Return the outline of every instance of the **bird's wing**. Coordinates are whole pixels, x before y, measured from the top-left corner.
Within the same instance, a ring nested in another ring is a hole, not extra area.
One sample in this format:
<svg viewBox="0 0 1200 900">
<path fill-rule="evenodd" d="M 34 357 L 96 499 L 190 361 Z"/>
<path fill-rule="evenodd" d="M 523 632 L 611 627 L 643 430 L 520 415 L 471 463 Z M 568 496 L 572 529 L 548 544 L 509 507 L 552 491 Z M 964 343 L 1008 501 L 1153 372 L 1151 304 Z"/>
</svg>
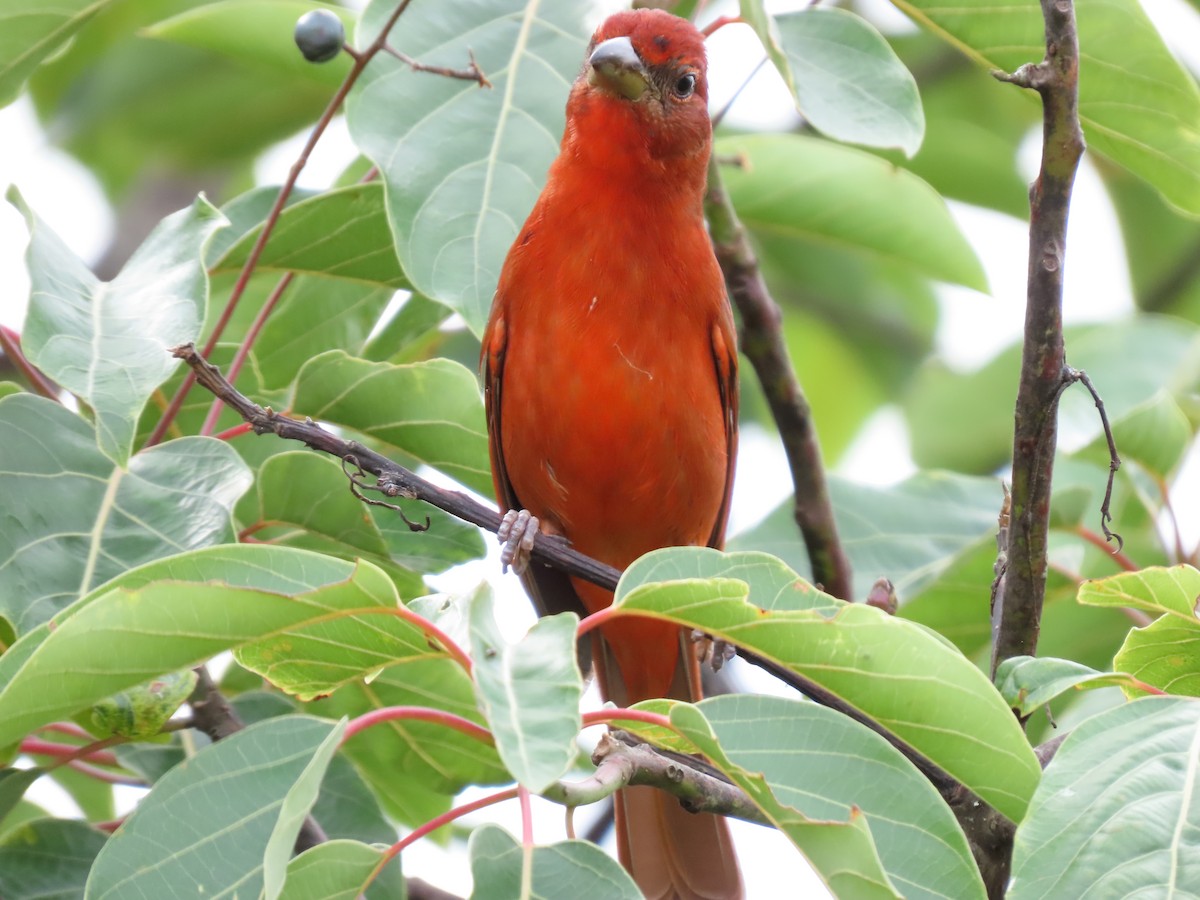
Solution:
<svg viewBox="0 0 1200 900">
<path fill-rule="evenodd" d="M 508 341 L 505 319 L 502 312 L 491 317 L 483 336 L 481 365 L 490 456 L 495 490 L 502 512 L 524 508 L 509 478 L 504 459 L 501 417 L 505 359 Z M 569 610 L 584 618 L 588 614 L 568 576 L 561 571 L 532 562 L 520 577 L 540 617 Z M 527 439 L 537 439 L 534 434 Z"/>
<path fill-rule="evenodd" d="M 714 324 L 712 332 L 712 346 L 713 358 L 724 417 L 727 457 L 724 494 L 713 529 L 707 545 L 719 549 L 723 547 L 731 503 L 738 439 L 739 396 L 737 375 L 738 363 L 735 332 L 731 313 L 726 302 L 723 313 Z"/>
</svg>

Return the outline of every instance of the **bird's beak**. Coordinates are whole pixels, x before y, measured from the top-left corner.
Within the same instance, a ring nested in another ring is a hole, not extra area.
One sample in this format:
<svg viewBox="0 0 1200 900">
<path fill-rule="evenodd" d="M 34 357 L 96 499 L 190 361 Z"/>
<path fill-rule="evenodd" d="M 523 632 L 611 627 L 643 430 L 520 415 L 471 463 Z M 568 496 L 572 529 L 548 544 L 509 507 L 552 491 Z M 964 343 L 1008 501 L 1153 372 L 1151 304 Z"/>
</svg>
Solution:
<svg viewBox="0 0 1200 900">
<path fill-rule="evenodd" d="M 638 100 L 645 92 L 649 85 L 646 69 L 628 37 L 620 36 L 603 41 L 595 48 L 588 61 L 588 82 L 629 100 Z"/>
</svg>

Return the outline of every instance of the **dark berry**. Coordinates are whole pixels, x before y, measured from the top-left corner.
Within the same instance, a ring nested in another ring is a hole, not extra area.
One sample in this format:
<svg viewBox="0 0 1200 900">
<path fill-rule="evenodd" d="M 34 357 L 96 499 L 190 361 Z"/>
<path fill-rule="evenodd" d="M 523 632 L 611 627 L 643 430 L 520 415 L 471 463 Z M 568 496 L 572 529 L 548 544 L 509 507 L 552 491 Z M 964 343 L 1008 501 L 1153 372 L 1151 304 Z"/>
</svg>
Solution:
<svg viewBox="0 0 1200 900">
<path fill-rule="evenodd" d="M 307 61 L 318 63 L 326 62 L 336 57 L 341 50 L 345 39 L 343 24 L 339 17 L 329 10 L 317 9 L 304 14 L 297 22 L 294 33 L 294 40 Z"/>
</svg>

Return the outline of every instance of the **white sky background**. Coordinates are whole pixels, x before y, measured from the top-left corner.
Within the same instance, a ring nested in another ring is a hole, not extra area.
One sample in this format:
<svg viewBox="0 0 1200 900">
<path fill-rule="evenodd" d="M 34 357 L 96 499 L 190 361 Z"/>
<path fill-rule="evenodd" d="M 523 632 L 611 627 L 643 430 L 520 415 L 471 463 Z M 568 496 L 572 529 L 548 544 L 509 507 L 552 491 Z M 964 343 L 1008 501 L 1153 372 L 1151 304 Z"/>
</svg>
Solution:
<svg viewBox="0 0 1200 900">
<path fill-rule="evenodd" d="M 955 368 L 973 370 L 1020 337 L 1023 323 L 1028 224 L 1003 214 L 952 202 L 950 208 L 983 262 L 993 294 L 989 296 L 946 285 L 938 289 L 943 312 L 936 342 L 938 353 Z M 0 112 L 0 189 L 16 183 L 33 209 L 85 260 L 97 260 L 109 243 L 114 219 L 98 184 L 86 169 L 52 145 L 39 128 L 29 100 L 23 98 Z M 1097 176 L 1085 157 L 1073 196 L 1065 277 L 1064 319 L 1068 324 L 1123 316 L 1133 309 L 1128 271 L 1114 212 Z M 757 428 L 744 431 L 731 520 L 732 532 L 748 529 L 790 494 L 790 476 L 778 441 Z M 733 823 L 752 898 L 777 896 L 781 883 L 812 897 L 821 890 L 785 838 L 764 828 Z M 906 452 L 908 437 L 900 412 L 885 407 L 869 421 L 837 470 L 843 475 L 874 484 L 892 484 L 915 470 Z M 10 204 L 0 202 L 0 322 L 20 330 L 30 287 L 22 258 L 28 235 L 21 217 Z M 724 28 L 709 41 L 712 109 L 720 109 L 763 56 L 747 26 Z M 730 111 L 727 122 L 745 127 L 783 127 L 796 118 L 789 95 L 775 71 L 767 65 L 756 75 Z M 1141 0 L 1174 52 L 1195 71 L 1200 71 L 1200 16 L 1182 0 Z M 515 637 L 532 622 L 532 613 L 514 577 L 499 578 L 495 552 L 487 560 L 461 567 L 436 581 L 441 590 L 465 590 L 484 577 L 496 584 L 511 611 L 508 622 Z M 405 853 L 406 871 L 466 895 L 470 877 L 460 852 L 450 854 L 425 840 Z M 325 188 L 356 152 L 339 121 L 318 147 L 300 181 L 305 186 Z M 302 135 L 264 154 L 256 171 L 260 183 L 281 183 L 303 140 Z M 562 810 L 547 804 L 535 812 L 535 835 L 540 842 L 563 838 Z M 1200 497 L 1200 454 L 1195 448 L 1175 484 L 1179 497 Z M 869 0 L 871 17 L 886 31 L 912 27 L 886 0 Z M 60 814 L 70 814 L 74 803 L 43 778 L 33 795 Z M 1018 151 L 1022 171 L 1033 180 L 1040 151 L 1040 134 L 1033 132 Z M 1200 508 L 1180 503 L 1178 509 L 1188 542 L 1200 541 Z M 520 826 L 515 803 L 491 816 L 519 835 Z M 773 4 L 773 11 L 807 6 L 807 2 Z M 581 810 L 576 824 L 586 828 L 587 812 Z"/>
</svg>

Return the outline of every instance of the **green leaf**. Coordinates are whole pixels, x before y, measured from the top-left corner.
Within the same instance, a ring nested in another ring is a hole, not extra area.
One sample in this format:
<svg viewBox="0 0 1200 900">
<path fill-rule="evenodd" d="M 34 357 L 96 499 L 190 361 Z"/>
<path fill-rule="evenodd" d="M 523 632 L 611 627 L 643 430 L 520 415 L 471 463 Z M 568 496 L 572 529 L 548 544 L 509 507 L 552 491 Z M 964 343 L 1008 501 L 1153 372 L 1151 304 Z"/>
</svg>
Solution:
<svg viewBox="0 0 1200 900">
<path fill-rule="evenodd" d="M 1137 0 L 1080 0 L 1076 5 L 1080 54 L 1078 110 L 1089 149 L 1103 154 L 1155 186 L 1171 204 L 1193 215 L 1200 215 L 1200 90 L 1185 69 L 1173 58 Z M 939 0 L 892 0 L 898 8 L 957 46 L 986 68 L 1013 71 L 1025 63 L 1038 63 L 1045 55 L 1044 24 L 1038 0 L 1003 0 L 983 6 L 968 1 L 949 5 Z"/>
<path fill-rule="evenodd" d="M 995 680 L 997 688 L 1008 703 L 1024 717 L 1071 689 L 1082 690 L 1116 685 L 1124 687 L 1134 686 L 1130 676 L 1120 672 L 1100 672 L 1072 660 L 1043 657 L 1019 656 L 1004 660 L 996 671 Z"/>
<path fill-rule="evenodd" d="M 490 586 L 484 583 L 475 591 L 470 604 L 471 653 L 477 696 L 495 738 L 498 752 L 516 781 L 534 793 L 540 793 L 568 771 L 576 756 L 575 738 L 582 726 L 579 708 L 583 693 L 583 679 L 576 660 L 575 637 L 578 618 L 573 612 L 540 618 L 521 640 L 509 645 L 496 623 L 494 599 Z"/>
<path fill-rule="evenodd" d="M 474 333 L 482 332 L 504 258 L 538 195 L 547 170 L 558 151 L 567 94 L 585 51 L 589 5 L 581 0 L 561 0 L 550 5 L 531 0 L 482 0 L 468 5 L 418 4 L 403 17 L 403 51 L 426 64 L 462 68 L 472 54 L 494 88 L 482 91 L 475 83 L 414 73 L 397 60 L 382 54 L 368 67 L 346 103 L 347 121 L 356 144 L 380 168 L 386 186 L 387 208 L 400 260 L 415 289 L 461 313 Z M 374 38 L 393 6 L 390 0 L 375 0 L 365 12 L 356 37 L 360 49 Z"/>
<path fill-rule="evenodd" d="M 394 510 L 366 505 L 351 494 L 345 472 L 330 459 L 301 451 L 285 451 L 269 457 L 261 466 L 253 493 L 244 498 L 238 508 L 238 517 L 253 529 L 257 540 L 329 553 L 347 559 L 366 557 L 398 577 L 412 574 L 397 571 L 398 567 L 421 572 L 435 572 L 483 556 L 485 550 L 479 529 L 428 505 L 410 502 L 406 511 L 411 520 L 420 522 L 422 515 L 430 518 L 428 530 L 414 532 Z"/>
<path fill-rule="evenodd" d="M 393 289 L 313 276 L 301 276 L 294 279 L 285 291 L 283 299 L 267 321 L 251 352 L 255 374 L 264 390 L 283 390 L 291 386 L 305 363 L 322 352 L 337 349 L 356 354 L 366 345 L 368 338 L 394 293 Z"/>
<path fill-rule="evenodd" d="M 280 635 L 292 634 L 298 648 L 308 655 L 298 659 L 279 659 L 271 673 L 298 691 L 329 669 L 328 679 L 348 679 L 347 667 L 357 672 L 391 662 L 402 653 L 440 657 L 415 627 L 387 613 L 397 602 L 394 586 L 383 572 L 365 561 L 353 565 L 305 551 L 239 544 L 191 554 L 143 567 L 101 588 L 56 618 L 52 625 L 28 634 L 0 660 L 0 747 L 12 742 L 35 728 L 158 675 L 200 663 L 220 651 L 258 642 L 269 649 Z M 373 640 L 322 654 L 320 636 L 338 632 L 339 624 L 353 642 L 370 633 Z M 288 575 L 254 571 L 261 566 L 277 567 Z M 267 651 L 254 647 L 260 657 Z"/>
<path fill-rule="evenodd" d="M 986 291 L 987 283 L 980 261 L 950 215 L 943 199 L 919 178 L 867 152 L 808 137 L 766 134 L 719 139 L 714 152 L 724 156 L 745 155 L 747 167 L 723 169 L 722 177 L 743 223 L 756 233 L 852 249 L 858 254 L 904 265 L 931 278 Z M 912 221 L 921 221 L 922 228 L 910 228 Z"/>
<path fill-rule="evenodd" d="M 25 792 L 44 772 L 42 768 L 35 767 L 26 769 L 8 768 L 0 769 L 0 823 L 4 822 L 7 817 L 23 798 Z"/>
<path fill-rule="evenodd" d="M 294 43 L 293 34 L 296 21 L 308 11 L 319 8 L 327 9 L 340 17 L 347 32 L 354 26 L 354 15 L 350 10 L 303 0 L 224 0 L 189 10 L 141 30 L 142 35 L 214 52 L 257 69 L 267 69 L 300 82 L 312 81 L 333 91 L 349 72 L 351 64 L 349 56 L 340 56 L 321 65 L 306 62 Z"/>
<path fill-rule="evenodd" d="M 81 898 L 91 865 L 107 841 L 107 836 L 83 822 L 57 819 L 43 819 L 26 823 L 6 834 L 0 841 L 0 895 L 7 900 L 70 900 Z"/>
<path fill-rule="evenodd" d="M 21 346 L 33 364 L 91 406 L 96 414 L 98 442 L 103 453 L 119 465 L 127 464 L 131 452 L 137 420 L 151 392 L 166 379 L 177 363 L 169 348 L 197 338 L 207 302 L 207 280 L 200 260 L 203 246 L 225 218 L 201 196 L 192 206 L 163 220 L 110 283 L 100 282 L 77 256 L 29 209 L 14 188 L 7 197 L 26 217 L 31 236 L 27 257 L 32 293 Z"/>
<path fill-rule="evenodd" d="M 372 182 L 324 192 L 290 205 L 282 213 L 257 264 L 261 270 L 300 272 L 397 289 L 410 287 L 397 261 L 384 206 L 384 192 L 382 183 Z M 241 271 L 264 226 L 260 225 L 242 235 L 212 267 L 214 272 Z"/>
<path fill-rule="evenodd" d="M 898 484 L 884 488 L 858 484 L 836 477 L 830 477 L 830 489 L 840 537 L 854 573 L 854 597 L 864 600 L 877 577 L 890 578 L 903 604 L 937 585 L 941 576 L 984 543 L 991 542 L 992 551 L 1002 493 L 997 479 L 969 477 L 948 472 L 921 472 Z M 790 500 L 780 505 L 764 522 L 730 542 L 731 549 L 756 548 L 777 555 L 796 570 L 805 571 L 809 562 L 793 518 Z M 986 584 L 981 595 L 986 604 Z"/>
<path fill-rule="evenodd" d="M 983 898 L 984 889 L 965 838 L 952 813 L 926 778 L 886 740 L 842 715 L 815 704 L 790 699 L 748 695 L 728 695 L 705 700 L 696 706 L 712 730 L 693 720 L 685 728 L 710 758 L 748 792 L 770 817 L 825 874 L 832 887 L 855 870 L 891 886 L 906 898 Z M 845 825 L 829 826 L 827 822 L 852 823 L 839 852 L 854 850 L 839 866 L 823 866 L 817 861 L 840 841 L 831 832 L 845 831 Z M 684 705 L 671 711 L 671 719 L 682 724 L 693 717 Z M 855 884 L 849 892 L 836 891 L 838 896 L 857 896 Z"/>
<path fill-rule="evenodd" d="M 998 89 L 994 79 L 924 31 L 908 36 L 890 36 L 902 59 L 915 71 L 926 72 L 919 86 L 926 120 L 925 135 L 919 153 L 906 162 L 898 151 L 886 155 L 924 179 L 943 196 L 999 211 L 1024 220 L 1029 214 L 1028 179 L 1018 168 L 1018 148 L 1039 119 L 1038 110 L 1018 91 Z"/>
<path fill-rule="evenodd" d="M 468 850 L 474 884 L 471 900 L 520 900 L 531 897 L 602 897 L 606 900 L 642 900 L 642 895 L 628 874 L 614 859 L 590 842 L 578 840 L 563 841 L 547 846 L 536 846 L 527 851 L 498 825 L 486 824 L 473 831 L 468 844 Z"/>
<path fill-rule="evenodd" d="M 361 355 L 373 361 L 390 360 L 400 362 L 408 360 L 395 358 L 403 353 L 408 359 L 412 359 L 413 345 L 432 334 L 452 313 L 447 307 L 419 294 L 414 294 L 407 299 L 381 329 L 370 338 Z"/>
<path fill-rule="evenodd" d="M 5 106 L 16 98 L 25 81 L 41 62 L 88 23 L 93 16 L 109 4 L 110 0 L 65 0 L 49 6 L 33 3 L 28 0 L 0 0 L 0 107 Z"/>
<path fill-rule="evenodd" d="M 493 747 L 439 724 L 418 721 L 394 720 L 360 731 L 346 743 L 344 754 L 351 759 L 389 816 L 414 827 L 447 810 L 453 795 L 469 784 L 505 783 L 512 780 Z M 417 661 L 385 669 L 369 683 L 357 682 L 346 686 L 309 707 L 319 715 L 353 717 L 390 706 L 424 706 L 442 709 L 486 726 L 478 708 L 471 679 L 457 663 L 443 659 Z"/>
<path fill-rule="evenodd" d="M 383 850 L 360 842 L 348 840 L 330 840 L 306 851 L 292 860 L 288 865 L 286 882 L 278 900 L 355 900 L 365 892 L 371 897 L 366 887 L 383 856 Z"/>
<path fill-rule="evenodd" d="M 1128 703 L 1088 719 L 1070 733 L 1050 763 L 1016 835 L 1013 854 L 1013 876 L 1007 895 L 1012 900 L 1093 896 L 1196 896 L 1200 891 L 1200 810 L 1195 787 L 1200 769 L 1200 702 L 1178 698 L 1150 697 Z"/>
<path fill-rule="evenodd" d="M 1147 626 L 1131 630 L 1114 659 L 1114 666 L 1128 671 L 1140 681 L 1172 694 L 1200 697 L 1200 620 L 1164 615 Z M 1135 685 L 1127 693 L 1135 696 L 1143 692 Z"/>
<path fill-rule="evenodd" d="M 755 30 L 794 98 L 798 109 L 815 129 L 834 139 L 874 147 L 898 147 L 910 158 L 917 152 L 924 132 L 924 116 L 915 79 L 878 31 L 862 17 L 841 8 L 811 8 L 772 19 L 763 8 L 762 0 L 741 0 L 741 15 Z"/>
<path fill-rule="evenodd" d="M 250 484 L 250 474 L 230 447 L 216 440 L 191 436 L 156 446 L 134 456 L 126 469 L 116 467 L 97 450 L 94 432 L 84 421 L 55 402 L 21 393 L 0 400 L 0 496 L 4 496 L 9 525 L 0 530 L 0 613 L 21 633 L 41 623 L 78 598 L 133 566 L 184 550 L 232 540 L 231 514 L 234 503 Z"/>
<path fill-rule="evenodd" d="M 1200 570 L 1188 565 L 1181 565 L 1170 568 L 1153 567 L 1133 572 L 1125 572 L 1106 578 L 1085 581 L 1079 588 L 1078 601 L 1086 605 L 1130 607 L 1156 614 L 1169 614 L 1194 623 L 1197 618 L 1197 605 L 1200 601 Z"/>
<path fill-rule="evenodd" d="M 491 496 L 492 484 L 482 400 L 476 377 L 463 366 L 442 358 L 404 365 L 373 363 L 335 351 L 318 356 L 303 367 L 298 378 L 294 408 L 306 415 L 360 431 L 441 470 L 476 491 Z"/>
<path fill-rule="evenodd" d="M 326 767 L 337 747 L 345 726 L 309 717 L 286 716 L 253 725 L 197 753 L 194 757 L 166 774 L 112 837 L 97 858 L 87 885 L 87 900 L 132 896 L 173 896 L 179 884 L 197 885 L 213 896 L 242 894 L 274 900 L 282 891 L 287 862 L 305 816 L 315 800 Z"/>
<path fill-rule="evenodd" d="M 702 548 L 673 548 L 648 554 L 627 569 L 618 586 L 615 604 L 622 612 L 638 611 L 713 635 L 749 650 L 823 687 L 873 720 L 981 796 L 1006 816 L 1019 821 L 1041 771 L 1016 719 L 982 672 L 944 639 L 915 624 L 864 605 L 840 604 L 836 613 L 802 608 L 765 611 L 750 601 L 754 596 L 749 584 L 739 579 L 698 577 L 692 560 L 719 552 Z M 642 572 L 652 564 L 660 569 L 664 559 L 676 566 L 677 573 L 672 581 L 648 581 Z"/>
</svg>

